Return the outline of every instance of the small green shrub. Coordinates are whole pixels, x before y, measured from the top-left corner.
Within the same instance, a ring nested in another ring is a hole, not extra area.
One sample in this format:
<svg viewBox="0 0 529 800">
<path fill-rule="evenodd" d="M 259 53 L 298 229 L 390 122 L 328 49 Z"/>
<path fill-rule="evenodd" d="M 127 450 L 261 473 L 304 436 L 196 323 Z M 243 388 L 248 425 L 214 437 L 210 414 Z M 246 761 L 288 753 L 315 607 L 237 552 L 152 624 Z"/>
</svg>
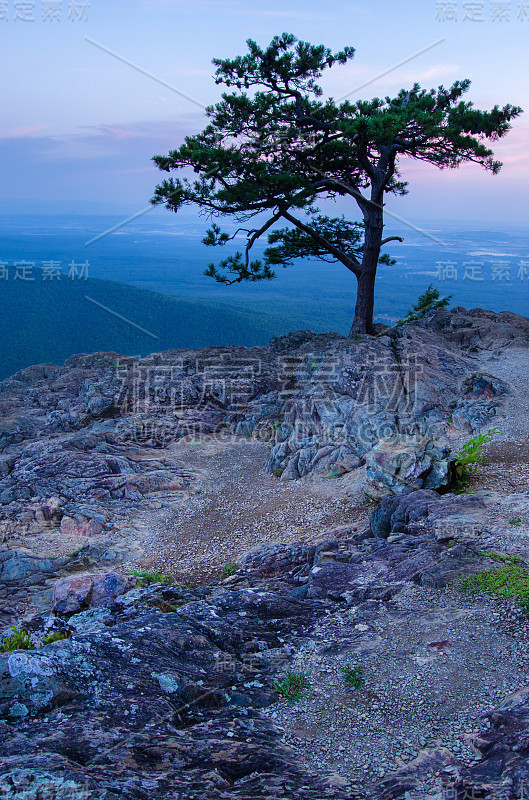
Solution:
<svg viewBox="0 0 529 800">
<path fill-rule="evenodd" d="M 363 666 L 357 666 L 352 668 L 348 667 L 341 669 L 343 681 L 355 689 L 359 689 L 365 684 L 365 674 Z"/>
<path fill-rule="evenodd" d="M 236 573 L 239 565 L 232 563 L 228 563 L 223 566 L 222 577 L 224 579 L 230 577 Z"/>
<path fill-rule="evenodd" d="M 516 517 L 512 518 L 508 519 L 509 524 L 515 526 L 519 526 L 525 524 L 525 522 L 524 518 L 520 517 Z"/>
<path fill-rule="evenodd" d="M 272 470 L 272 474 L 276 477 L 280 478 L 283 473 L 284 470 L 281 468 L 275 468 Z"/>
<path fill-rule="evenodd" d="M 515 599 L 521 601 L 524 606 L 529 600 L 529 567 L 515 557 L 507 556 L 498 559 L 505 563 L 501 566 L 491 570 L 485 570 L 464 578 L 461 584 L 461 590 L 476 593 L 484 593 L 506 599 Z M 497 554 L 494 554 L 494 560 L 498 560 Z"/>
<path fill-rule="evenodd" d="M 492 428 L 484 434 L 479 434 L 465 443 L 457 455 L 454 464 L 454 470 L 455 474 L 454 483 L 455 492 L 460 493 L 468 489 L 470 479 L 484 459 L 483 445 L 491 441 L 494 435 L 498 432 L 498 428 Z"/>
<path fill-rule="evenodd" d="M 312 375 L 319 363 L 317 358 L 313 356 L 310 360 L 308 368 L 310 376 L 311 375 L 312 377 Z"/>
<path fill-rule="evenodd" d="M 35 650 L 36 648 L 31 639 L 30 634 L 23 630 L 19 629 L 15 626 L 13 626 L 13 634 L 0 641 L 0 652 L 3 653 L 19 650 Z"/>
<path fill-rule="evenodd" d="M 139 586 L 147 586 L 154 583 L 161 583 L 165 585 L 173 585 L 173 578 L 170 574 L 165 574 L 149 571 L 143 571 L 133 570 L 130 574 L 138 578 L 136 585 Z"/>
<path fill-rule="evenodd" d="M 425 316 L 428 312 L 442 308 L 447 307 L 452 299 L 453 295 L 451 295 L 441 298 L 439 290 L 435 288 L 431 282 L 424 293 L 420 295 L 416 304 L 412 306 L 412 310 L 408 311 L 404 318 L 395 323 L 397 327 L 413 321 L 418 320 Z"/>
<path fill-rule="evenodd" d="M 42 641 L 43 646 L 54 643 L 54 642 L 61 641 L 71 638 L 72 634 L 70 631 L 58 632 L 58 631 L 44 637 Z"/>
<path fill-rule="evenodd" d="M 274 683 L 274 688 L 277 693 L 290 703 L 301 700 L 305 693 L 310 687 L 310 682 L 307 677 L 306 673 L 297 673 L 290 671 L 280 680 Z"/>
</svg>

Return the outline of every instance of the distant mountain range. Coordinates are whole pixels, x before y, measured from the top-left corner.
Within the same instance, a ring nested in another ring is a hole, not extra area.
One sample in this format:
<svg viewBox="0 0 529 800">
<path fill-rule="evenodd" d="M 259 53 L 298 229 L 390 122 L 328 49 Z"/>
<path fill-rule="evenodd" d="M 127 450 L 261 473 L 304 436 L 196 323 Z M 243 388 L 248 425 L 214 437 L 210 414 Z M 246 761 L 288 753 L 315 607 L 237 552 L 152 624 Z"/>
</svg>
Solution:
<svg viewBox="0 0 529 800">
<path fill-rule="evenodd" d="M 305 260 L 288 269 L 277 268 L 277 280 L 221 286 L 203 275 L 206 264 L 222 255 L 202 245 L 203 223 L 153 215 L 123 225 L 119 217 L 11 216 L 0 217 L 0 328 L 3 346 L 0 361 L 0 379 L 29 364 L 62 361 L 73 353 L 111 350 L 136 356 L 173 348 L 236 344 L 249 346 L 266 344 L 270 337 L 301 329 L 347 333 L 352 320 L 356 296 L 355 278 L 341 265 Z M 460 224 L 452 226 L 390 229 L 387 233 L 403 235 L 406 241 L 390 250 L 398 264 L 378 268 L 374 320 L 391 324 L 404 315 L 431 281 L 443 295 L 453 295 L 452 305 L 529 314 L 529 236 L 526 228 L 489 229 L 484 225 L 471 227 Z M 88 280 L 68 278 L 69 265 L 88 263 Z M 14 280 L 17 263 L 32 264 L 32 281 Z M 42 267 L 54 263 L 61 271 L 60 279 L 44 279 Z M 9 277 L 2 276 L 2 263 Z"/>
<path fill-rule="evenodd" d="M 30 274 L 33 280 L 15 279 L 13 274 L 0 282 L 0 333 L 3 351 L 0 366 L 0 380 L 29 365 L 44 362 L 61 363 L 72 354 L 81 352 L 114 351 L 127 355 L 144 355 L 161 350 L 231 344 L 261 345 L 278 332 L 278 320 L 258 313 L 248 313 L 201 302 L 178 299 L 118 282 L 76 277 L 45 278 L 44 270 L 33 267 Z"/>
</svg>

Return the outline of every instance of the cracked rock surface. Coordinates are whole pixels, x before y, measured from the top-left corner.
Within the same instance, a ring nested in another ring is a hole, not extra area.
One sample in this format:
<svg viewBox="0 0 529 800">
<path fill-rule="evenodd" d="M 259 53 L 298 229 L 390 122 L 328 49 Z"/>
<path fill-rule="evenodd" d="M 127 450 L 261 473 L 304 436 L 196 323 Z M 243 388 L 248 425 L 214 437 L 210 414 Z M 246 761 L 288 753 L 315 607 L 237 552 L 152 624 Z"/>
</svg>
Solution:
<svg viewBox="0 0 529 800">
<path fill-rule="evenodd" d="M 393 333 L 351 342 L 339 336 L 300 332 L 272 341 L 269 348 L 211 348 L 201 351 L 172 351 L 137 360 L 111 354 L 77 355 L 61 366 L 31 366 L 0 384 L 0 634 L 21 623 L 37 649 L 0 654 L 0 796 L 15 800 L 122 798 L 200 800 L 223 798 L 382 800 L 467 799 L 520 800 L 529 784 L 528 617 L 517 602 L 461 592 L 461 577 L 497 566 L 495 553 L 529 562 L 528 420 L 527 409 L 529 321 L 515 315 L 455 308 Z M 469 494 L 446 493 L 452 455 L 470 435 L 493 426 L 500 428 Z M 276 688 L 288 671 L 305 673 L 310 685 L 299 703 L 287 704 Z M 130 566 L 171 572 L 181 585 L 135 586 Z M 343 669 L 362 667 L 363 682 L 357 689 L 343 681 Z M 231 561 L 236 574 L 222 581 L 222 564 Z M 67 637 L 45 645 L 49 634 Z"/>
</svg>

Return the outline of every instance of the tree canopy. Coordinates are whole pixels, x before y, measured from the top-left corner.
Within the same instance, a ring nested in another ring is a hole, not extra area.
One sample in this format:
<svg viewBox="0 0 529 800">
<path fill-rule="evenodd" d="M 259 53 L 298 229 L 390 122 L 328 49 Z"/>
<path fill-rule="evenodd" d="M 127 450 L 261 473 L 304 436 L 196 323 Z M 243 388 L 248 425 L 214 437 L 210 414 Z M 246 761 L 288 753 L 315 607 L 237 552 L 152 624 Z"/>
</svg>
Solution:
<svg viewBox="0 0 529 800">
<path fill-rule="evenodd" d="M 205 271 L 221 283 L 273 279 L 275 265 L 289 266 L 295 259 L 311 257 L 342 264 L 358 278 L 357 299 L 351 333 L 372 331 L 375 277 L 379 262 L 393 263 L 381 248 L 398 237 L 384 237 L 384 195 L 403 195 L 408 191 L 399 169 L 403 157 L 425 162 L 444 170 L 472 161 L 495 175 L 502 168 L 488 145 L 504 136 L 522 109 L 511 104 L 488 111 L 479 110 L 463 97 L 470 87 L 470 80 L 456 81 L 451 87 L 426 90 L 416 84 L 392 97 L 337 102 L 332 98 L 322 99 L 323 92 L 317 82 L 325 70 L 352 60 L 355 50 L 350 46 L 335 54 L 324 46 L 298 41 L 292 33 L 276 36 L 265 50 L 248 39 L 248 53 L 233 59 L 214 59 L 215 81 L 229 88 L 218 103 L 206 109 L 209 122 L 202 132 L 186 138 L 179 148 L 152 160 L 165 172 L 191 170 L 196 176 L 168 177 L 157 186 L 152 201 L 175 211 L 187 204 L 196 205 L 212 219 L 229 217 L 239 226 L 234 234 L 225 232 L 213 221 L 203 241 L 210 246 L 224 246 L 242 234 L 245 239 L 244 251 L 237 250 Z M 362 217 L 359 222 L 323 214 L 318 206 L 320 200 L 350 197 Z M 252 247 L 266 234 L 268 245 L 262 258 L 251 258 Z"/>
</svg>

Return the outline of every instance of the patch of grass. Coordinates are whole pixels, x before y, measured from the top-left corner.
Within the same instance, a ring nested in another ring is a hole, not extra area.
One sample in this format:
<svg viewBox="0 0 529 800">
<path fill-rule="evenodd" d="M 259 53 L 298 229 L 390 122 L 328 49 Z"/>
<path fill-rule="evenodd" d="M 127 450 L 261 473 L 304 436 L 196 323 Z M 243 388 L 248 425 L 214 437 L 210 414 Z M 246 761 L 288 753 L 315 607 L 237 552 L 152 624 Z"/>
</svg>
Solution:
<svg viewBox="0 0 529 800">
<path fill-rule="evenodd" d="M 136 586 L 147 586 L 157 582 L 165 585 L 173 585 L 173 578 L 171 575 L 150 571 L 143 571 L 133 570 L 130 574 L 138 578 Z"/>
<path fill-rule="evenodd" d="M 223 568 L 222 573 L 222 578 L 225 579 L 234 575 L 237 571 L 238 565 L 234 563 L 226 563 Z"/>
<path fill-rule="evenodd" d="M 155 607 L 159 608 L 162 613 L 174 613 L 184 603 L 171 603 L 166 600 L 162 599 L 155 603 Z"/>
<path fill-rule="evenodd" d="M 461 590 L 476 593 L 484 593 L 506 599 L 513 599 L 521 601 L 524 606 L 529 602 L 529 568 L 527 564 L 514 557 L 497 554 L 491 555 L 487 553 L 488 556 L 504 562 L 501 566 L 491 570 L 485 570 L 464 578 L 461 584 Z"/>
<path fill-rule="evenodd" d="M 272 471 L 272 473 L 275 477 L 280 478 L 284 471 L 282 468 L 274 468 Z"/>
<path fill-rule="evenodd" d="M 13 626 L 13 634 L 0 641 L 0 653 L 4 653 L 19 650 L 35 650 L 36 648 L 32 641 L 30 636 L 27 632 L 17 628 L 16 626 Z"/>
<path fill-rule="evenodd" d="M 519 526 L 525 524 L 526 521 L 521 517 L 514 517 L 508 519 L 509 524 L 515 526 Z"/>
<path fill-rule="evenodd" d="M 290 671 L 280 680 L 274 683 L 274 688 L 277 693 L 291 704 L 302 699 L 305 693 L 310 687 L 310 682 L 307 677 L 306 673 L 297 673 Z"/>
<path fill-rule="evenodd" d="M 491 441 L 493 437 L 497 432 L 498 428 L 492 428 L 484 434 L 479 434 L 465 443 L 457 455 L 454 464 L 455 477 L 454 482 L 455 493 L 460 493 L 469 490 L 468 485 L 471 477 L 477 471 L 478 467 L 484 460 L 483 445 Z"/>
<path fill-rule="evenodd" d="M 524 600 L 520 601 L 520 605 L 521 609 L 524 614 L 529 615 L 529 599 Z"/>
<path fill-rule="evenodd" d="M 500 553 L 493 551 L 481 551 L 481 555 L 482 555 L 491 559 L 498 562 L 509 563 L 520 563 L 521 559 L 518 557 Z"/>
<path fill-rule="evenodd" d="M 365 672 L 363 666 L 358 666 L 354 667 L 350 667 L 342 668 L 341 671 L 344 682 L 355 689 L 359 689 L 365 684 Z"/>
<path fill-rule="evenodd" d="M 58 641 L 62 641 L 71 638 L 72 634 L 70 631 L 58 632 L 58 631 L 44 637 L 42 641 L 42 645 L 44 646 Z"/>
</svg>

